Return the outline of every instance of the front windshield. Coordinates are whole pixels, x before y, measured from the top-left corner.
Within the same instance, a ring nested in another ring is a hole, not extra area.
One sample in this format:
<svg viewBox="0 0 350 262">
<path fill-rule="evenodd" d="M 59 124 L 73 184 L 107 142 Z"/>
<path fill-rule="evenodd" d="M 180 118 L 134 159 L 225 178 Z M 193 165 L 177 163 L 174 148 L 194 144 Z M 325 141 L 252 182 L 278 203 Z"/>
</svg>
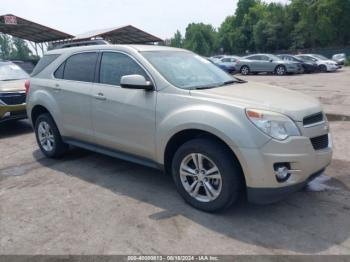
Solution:
<svg viewBox="0 0 350 262">
<path fill-rule="evenodd" d="M 141 53 L 160 73 L 168 81 L 175 86 L 184 89 L 190 89 L 211 88 L 239 81 L 212 63 L 198 55 L 190 52 L 180 51 L 145 51 Z"/>
<path fill-rule="evenodd" d="M 314 54 L 316 55 L 312 55 L 315 57 L 322 60 L 329 60 L 329 59 L 321 55 L 320 55 Z"/>
<path fill-rule="evenodd" d="M 18 65 L 10 63 L 5 63 L 7 64 L 0 64 L 0 81 L 5 81 L 14 80 L 25 79 L 29 78 L 29 75 L 18 66 Z"/>
</svg>

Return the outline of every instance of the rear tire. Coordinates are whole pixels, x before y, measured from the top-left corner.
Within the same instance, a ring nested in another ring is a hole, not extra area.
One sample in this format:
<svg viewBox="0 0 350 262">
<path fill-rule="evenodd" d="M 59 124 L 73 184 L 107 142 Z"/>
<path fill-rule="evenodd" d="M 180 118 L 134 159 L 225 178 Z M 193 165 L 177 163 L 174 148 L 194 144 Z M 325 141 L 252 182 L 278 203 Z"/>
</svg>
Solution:
<svg viewBox="0 0 350 262">
<path fill-rule="evenodd" d="M 198 209 L 209 212 L 217 211 L 228 207 L 239 198 L 243 183 L 241 170 L 238 162 L 232 159 L 230 151 L 222 145 L 212 140 L 202 138 L 198 138 L 185 143 L 176 152 L 172 162 L 172 175 L 178 191 L 187 203 Z"/>
<path fill-rule="evenodd" d="M 249 75 L 250 72 L 250 68 L 247 66 L 242 66 L 240 70 L 240 73 L 243 75 Z"/>
<path fill-rule="evenodd" d="M 53 119 L 50 114 L 44 113 L 38 117 L 35 123 L 35 133 L 37 142 L 41 150 L 44 155 L 50 158 L 57 158 L 61 157 L 65 153 L 68 148 L 68 145 L 62 141 L 62 139 L 58 129 Z"/>
</svg>

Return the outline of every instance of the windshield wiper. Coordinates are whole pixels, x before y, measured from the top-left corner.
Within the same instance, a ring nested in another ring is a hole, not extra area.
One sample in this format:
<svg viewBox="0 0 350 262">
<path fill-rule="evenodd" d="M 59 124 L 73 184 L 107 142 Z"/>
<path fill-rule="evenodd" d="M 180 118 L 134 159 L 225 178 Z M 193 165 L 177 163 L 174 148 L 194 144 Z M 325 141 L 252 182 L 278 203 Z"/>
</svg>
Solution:
<svg viewBox="0 0 350 262">
<path fill-rule="evenodd" d="M 237 83 L 246 83 L 247 81 L 237 78 L 233 79 L 235 80 L 229 80 L 221 83 L 210 85 L 205 86 L 201 86 L 193 87 L 193 89 L 200 90 L 205 89 L 209 89 L 223 86 L 232 84 Z"/>
<path fill-rule="evenodd" d="M 221 85 L 210 85 L 206 86 L 202 86 L 194 87 L 191 89 L 200 90 L 205 89 L 209 89 L 214 88 L 219 86 Z"/>
<path fill-rule="evenodd" d="M 221 85 L 218 86 L 223 86 L 232 84 L 237 83 L 246 83 L 247 81 L 240 79 L 236 78 L 235 80 L 231 80 L 223 82 Z"/>
</svg>

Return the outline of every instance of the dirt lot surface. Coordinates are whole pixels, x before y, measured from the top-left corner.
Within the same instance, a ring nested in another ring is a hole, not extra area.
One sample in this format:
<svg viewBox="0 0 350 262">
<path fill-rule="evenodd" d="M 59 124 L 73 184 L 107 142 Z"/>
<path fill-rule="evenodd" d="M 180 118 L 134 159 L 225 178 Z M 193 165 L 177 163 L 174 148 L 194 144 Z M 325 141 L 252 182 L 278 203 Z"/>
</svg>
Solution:
<svg viewBox="0 0 350 262">
<path fill-rule="evenodd" d="M 335 149 L 333 162 L 324 175 L 306 190 L 294 194 L 279 203 L 263 206 L 249 204 L 244 201 L 222 213 L 210 214 L 198 211 L 185 204 L 176 191 L 171 178 L 158 171 L 102 155 L 75 148 L 71 150 L 67 156 L 60 160 L 47 159 L 39 151 L 30 127 L 26 121 L 0 126 L 0 254 L 202 254 L 350 254 L 350 122 L 331 122 Z M 287 85 L 282 81 L 290 81 L 295 89 L 302 89 L 307 79 L 316 78 L 307 86 L 320 85 L 314 89 L 334 90 L 334 92 L 303 90 L 308 93 L 332 97 L 330 106 L 338 106 L 334 99 L 337 94 L 342 101 L 345 93 L 349 94 L 349 86 L 346 91 L 346 80 L 338 80 L 346 74 L 348 86 L 350 82 L 349 70 L 340 73 L 280 77 L 264 76 L 250 76 L 246 78 L 270 82 L 280 85 Z"/>
<path fill-rule="evenodd" d="M 346 115 L 350 116 L 350 67 L 346 67 L 332 73 L 325 73 L 309 74 L 278 76 L 262 74 L 256 75 L 243 76 L 239 74 L 235 75 L 238 77 L 249 81 L 260 82 L 300 91 L 318 98 L 322 103 L 327 113 Z"/>
</svg>

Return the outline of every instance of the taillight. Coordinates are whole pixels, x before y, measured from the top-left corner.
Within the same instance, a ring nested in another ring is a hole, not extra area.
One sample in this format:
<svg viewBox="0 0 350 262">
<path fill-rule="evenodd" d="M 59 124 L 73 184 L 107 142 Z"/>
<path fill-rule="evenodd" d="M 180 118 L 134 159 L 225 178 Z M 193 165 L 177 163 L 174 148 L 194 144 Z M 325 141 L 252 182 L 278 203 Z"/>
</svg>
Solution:
<svg viewBox="0 0 350 262">
<path fill-rule="evenodd" d="M 25 91 L 26 95 L 28 95 L 30 87 L 30 82 L 31 81 L 27 80 L 25 82 Z"/>
</svg>

